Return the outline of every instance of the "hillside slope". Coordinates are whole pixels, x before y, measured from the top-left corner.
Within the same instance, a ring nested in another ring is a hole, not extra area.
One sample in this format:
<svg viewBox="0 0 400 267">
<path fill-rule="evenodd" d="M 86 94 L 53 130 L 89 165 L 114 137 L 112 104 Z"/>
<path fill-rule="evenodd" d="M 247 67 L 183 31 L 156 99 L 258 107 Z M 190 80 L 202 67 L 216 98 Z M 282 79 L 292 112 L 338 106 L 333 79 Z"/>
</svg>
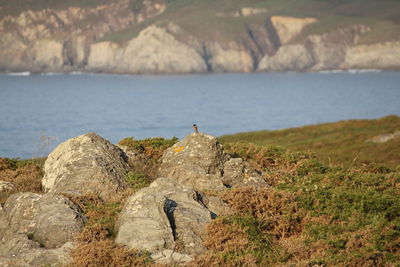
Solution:
<svg viewBox="0 0 400 267">
<path fill-rule="evenodd" d="M 355 165 L 359 165 L 363 163 L 378 163 L 385 164 L 394 168 L 400 165 L 400 118 L 396 116 L 388 116 L 374 120 L 357 120 L 343 121 L 332 123 L 328 123 L 274 131 L 260 131 L 223 136 L 219 139 L 222 143 L 231 142 L 250 142 L 259 145 L 278 145 L 293 151 L 305 151 L 310 150 L 316 152 L 317 156 L 326 163 L 339 163 L 346 166 Z"/>
<path fill-rule="evenodd" d="M 76 0 L 62 1 L 16 1 L 4 0 L 0 6 L 0 71 L 30 71 L 35 72 L 58 71 L 62 72 L 79 71 L 126 73 L 248 72 L 253 71 L 314 71 L 334 69 L 367 68 L 396 69 L 400 68 L 400 18 L 398 14 L 400 3 L 392 0 L 365 0 L 337 1 L 325 0 L 247 1 L 231 0 L 227 1 L 161 0 L 100 0 L 80 1 Z"/>
</svg>

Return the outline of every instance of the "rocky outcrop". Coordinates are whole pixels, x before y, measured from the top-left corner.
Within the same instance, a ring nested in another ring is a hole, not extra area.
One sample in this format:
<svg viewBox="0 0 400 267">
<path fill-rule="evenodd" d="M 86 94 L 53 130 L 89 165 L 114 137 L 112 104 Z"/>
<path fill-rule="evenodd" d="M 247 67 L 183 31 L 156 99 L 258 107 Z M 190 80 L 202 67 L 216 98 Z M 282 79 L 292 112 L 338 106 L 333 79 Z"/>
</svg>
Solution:
<svg viewBox="0 0 400 267">
<path fill-rule="evenodd" d="M 280 16 L 272 16 L 271 21 L 273 25 L 276 30 L 280 40 L 280 43 L 283 45 L 287 44 L 301 33 L 304 27 L 317 21 L 315 18 L 299 18 Z"/>
<path fill-rule="evenodd" d="M 385 42 L 387 43 L 382 43 L 370 45 L 359 45 L 347 48 L 345 52 L 345 58 L 341 68 L 348 69 L 364 69 L 368 68 L 389 69 L 394 69 L 400 67 L 400 42 Z"/>
<path fill-rule="evenodd" d="M 101 137 L 94 133 L 89 133 L 69 140 L 59 145 L 53 152 L 49 154 L 44 166 L 45 174 L 42 181 L 42 184 L 46 192 L 77 194 L 75 195 L 90 194 L 97 194 L 106 200 L 110 200 L 115 193 L 124 189 L 126 185 L 124 178 L 129 169 L 126 157 L 122 150 Z"/>
<path fill-rule="evenodd" d="M 223 190 L 225 187 L 222 182 L 223 168 L 226 158 L 221 144 L 212 136 L 201 133 L 194 133 L 187 136 L 181 141 L 177 143 L 166 151 L 161 160 L 161 165 L 159 171 L 159 176 L 175 179 L 185 186 L 189 186 L 198 190 Z"/>
<path fill-rule="evenodd" d="M 103 42 L 92 45 L 88 63 L 87 69 L 93 71 L 107 71 L 127 73 L 166 73 L 170 72 L 175 73 L 206 72 L 207 67 L 201 55 L 195 49 L 184 43 L 179 41 L 170 33 L 164 28 L 153 25 L 142 31 L 137 38 L 132 39 L 126 46 L 122 46 L 109 42 Z"/>
<path fill-rule="evenodd" d="M 245 48 L 245 47 L 235 42 L 232 42 L 228 44 L 223 46 L 217 42 L 211 41 L 205 44 L 204 48 L 207 54 L 207 62 L 213 72 L 251 72 L 253 69 L 253 60 L 249 52 Z"/>
<path fill-rule="evenodd" d="M 310 53 L 304 45 L 287 45 L 279 48 L 276 54 L 272 56 L 265 56 L 260 62 L 258 67 L 258 71 L 305 71 L 315 64 L 312 54 Z"/>
<path fill-rule="evenodd" d="M 200 191 L 221 191 L 228 187 L 253 184 L 259 186 L 266 186 L 265 182 L 259 174 L 244 163 L 243 160 L 231 157 L 225 153 L 222 146 L 215 137 L 201 133 L 194 133 L 187 136 L 181 141 L 177 143 L 166 151 L 161 159 L 161 164 L 159 170 L 159 176 L 170 178 L 176 180 L 181 184 L 188 186 Z"/>
<path fill-rule="evenodd" d="M 18 193 L 9 197 L 5 204 L 3 209 L 0 208 L 0 266 L 37 266 L 61 264 L 66 264 L 69 259 L 69 251 L 72 246 L 71 242 L 74 235 L 82 229 L 85 218 L 81 216 L 79 208 L 70 201 L 66 197 L 58 195 L 50 194 L 41 195 L 33 193 Z"/>
<path fill-rule="evenodd" d="M 45 9 L 36 11 L 28 10 L 21 13 L 16 16 L 6 16 L 0 20 L 0 71 L 23 71 L 40 72 L 63 71 L 80 70 L 87 62 L 87 58 L 89 54 L 90 44 L 109 33 L 123 30 L 127 27 L 163 13 L 166 7 L 164 0 L 142 0 L 140 5 L 131 6 L 131 0 L 119 0 L 110 4 L 87 7 L 70 7 L 63 9 Z"/>
<path fill-rule="evenodd" d="M 211 213 L 204 205 L 196 192 L 189 187 L 181 186 L 178 182 L 171 179 L 163 178 L 159 178 L 148 187 L 141 190 L 129 198 L 122 211 L 119 218 L 119 228 L 116 242 L 132 248 L 150 251 L 155 259 L 160 262 L 168 261 L 167 257 L 171 257 L 174 261 L 191 261 L 190 255 L 201 254 L 205 249 L 202 243 L 202 237 L 205 225 L 211 221 Z"/>
</svg>

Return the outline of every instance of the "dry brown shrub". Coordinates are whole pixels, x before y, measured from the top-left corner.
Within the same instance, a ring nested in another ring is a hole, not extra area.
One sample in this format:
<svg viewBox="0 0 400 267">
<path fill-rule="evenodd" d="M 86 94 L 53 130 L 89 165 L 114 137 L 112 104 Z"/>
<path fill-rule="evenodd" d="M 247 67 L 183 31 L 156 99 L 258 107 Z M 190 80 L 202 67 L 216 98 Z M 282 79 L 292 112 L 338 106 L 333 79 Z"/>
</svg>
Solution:
<svg viewBox="0 0 400 267">
<path fill-rule="evenodd" d="M 215 251 L 224 252 L 241 252 L 249 246 L 249 241 L 246 233 L 244 229 L 239 226 L 234 224 L 230 225 L 225 224 L 222 219 L 216 219 L 210 224 L 206 228 L 207 238 L 204 244 L 207 248 Z"/>
<path fill-rule="evenodd" d="M 266 224 L 268 231 L 268 233 L 278 238 L 286 237 L 301 232 L 303 227 L 301 222 L 303 215 L 303 211 L 299 209 L 295 200 L 296 196 L 295 194 L 282 191 L 277 191 L 276 189 L 268 188 L 244 187 L 239 187 L 228 191 L 222 198 L 240 215 L 250 215 L 260 220 Z"/>
<path fill-rule="evenodd" d="M 70 265 L 72 267 L 98 267 L 102 266 L 113 267 L 138 266 L 151 266 L 152 264 L 149 259 L 148 254 L 139 252 L 134 250 L 130 250 L 124 247 L 119 246 L 115 244 L 112 240 L 101 240 L 88 243 L 79 243 L 71 252 L 71 254 L 73 261 Z"/>
<path fill-rule="evenodd" d="M 43 176 L 43 172 L 39 166 L 35 165 L 27 165 L 16 169 L 12 169 L 4 159 L 1 159 L 0 164 L 2 169 L 0 172 L 0 180 L 2 181 L 11 182 L 14 186 L 14 190 L 8 192 L 4 192 L 0 194 L 0 204 L 4 203 L 10 195 L 15 193 L 22 192 L 27 192 L 42 193 L 42 187 L 41 180 Z"/>
</svg>

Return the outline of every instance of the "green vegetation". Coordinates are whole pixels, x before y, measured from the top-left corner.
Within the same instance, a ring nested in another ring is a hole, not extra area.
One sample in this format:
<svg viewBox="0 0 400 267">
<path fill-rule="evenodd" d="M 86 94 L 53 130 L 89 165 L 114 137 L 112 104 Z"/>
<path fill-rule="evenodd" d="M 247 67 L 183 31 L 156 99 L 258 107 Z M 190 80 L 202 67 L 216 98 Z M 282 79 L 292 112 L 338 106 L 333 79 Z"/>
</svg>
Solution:
<svg viewBox="0 0 400 267">
<path fill-rule="evenodd" d="M 185 30 L 196 36 L 199 40 L 212 39 L 219 41 L 228 41 L 235 40 L 246 34 L 246 24 L 264 24 L 266 18 L 275 15 L 301 17 L 312 17 L 317 18 L 319 22 L 307 26 L 304 31 L 294 42 L 301 42 L 308 34 L 320 34 L 327 31 L 354 24 L 363 24 L 368 26 L 372 29 L 361 38 L 360 43 L 369 43 L 399 40 L 400 26 L 400 21 L 398 13 L 400 9 L 400 2 L 395 0 L 350 0 L 344 1 L 322 0 L 271 0 L 267 1 L 253 0 L 244 1 L 236 0 L 166 0 L 167 10 L 158 16 L 146 20 L 139 24 L 130 26 L 119 32 L 114 32 L 102 37 L 99 41 L 107 40 L 122 43 L 136 36 L 143 29 L 151 24 L 158 22 L 172 21 L 179 25 Z M 19 0 L 3 0 L 0 9 L 0 17 L 7 15 L 16 15 L 27 10 L 40 10 L 48 8 L 55 9 L 65 9 L 72 6 L 90 8 L 119 1 L 121 0 L 67 0 L 63 1 L 49 0 L 37 0 L 33 1 Z M 240 15 L 240 10 L 245 7 L 259 8 L 266 9 L 266 12 L 245 17 Z M 130 7 L 135 14 L 139 13 L 143 7 L 143 0 L 130 0 Z"/>
<path fill-rule="evenodd" d="M 143 29 L 149 25 L 157 22 L 172 21 L 179 25 L 186 31 L 194 35 L 200 40 L 211 39 L 221 41 L 228 41 L 235 40 L 246 34 L 246 24 L 257 24 L 262 25 L 267 17 L 275 15 L 301 17 L 313 17 L 318 19 L 318 23 L 307 26 L 305 31 L 292 42 L 301 42 L 308 34 L 321 34 L 327 31 L 355 24 L 363 24 L 368 26 L 372 29 L 361 38 L 360 43 L 370 43 L 395 40 L 399 40 L 400 22 L 398 18 L 399 2 L 392 0 L 353 0 L 343 1 L 321 0 L 275 0 L 265 1 L 253 0 L 245 1 L 235 0 L 221 1 L 205 0 L 201 1 L 189 0 L 168 0 L 167 5 L 167 10 L 158 16 L 127 28 L 120 32 L 110 34 L 101 39 L 118 42 L 124 42 L 136 36 Z M 263 8 L 267 12 L 248 16 L 232 16 L 244 7 Z M 217 12 L 222 15 L 216 16 Z"/>
<path fill-rule="evenodd" d="M 207 227 L 207 238 L 205 243 L 209 250 L 206 254 L 197 257 L 193 265 L 205 266 L 208 261 L 216 265 L 239 266 L 247 265 L 274 266 L 309 266 L 315 264 L 326 266 L 392 266 L 400 261 L 400 172 L 381 165 L 371 164 L 360 167 L 345 168 L 328 166 L 321 162 L 312 153 L 291 153 L 281 148 L 230 143 L 228 149 L 232 155 L 242 155 L 262 171 L 267 182 L 273 186 L 269 188 L 246 187 L 230 189 L 222 197 L 231 207 L 235 214 L 215 220 Z M 256 240 L 266 240 L 261 243 Z"/>
<path fill-rule="evenodd" d="M 150 182 L 146 177 L 144 174 L 136 172 L 131 171 L 130 173 L 129 171 L 125 179 L 130 188 L 132 188 L 134 191 L 135 192 L 145 187 L 149 186 Z"/>
<path fill-rule="evenodd" d="M 400 165 L 400 138 L 395 138 L 384 143 L 375 143 L 368 140 L 375 136 L 382 134 L 393 133 L 400 129 L 400 118 L 396 116 L 389 116 L 375 120 L 354 120 L 300 127 L 296 128 L 272 131 L 261 131 L 235 134 L 221 137 L 220 140 L 223 144 L 234 142 L 248 142 L 263 146 L 267 145 L 281 146 L 292 151 L 314 151 L 321 160 L 326 164 L 334 163 L 341 164 L 348 167 L 353 165 L 358 166 L 367 163 L 380 163 L 395 168 Z"/>
</svg>

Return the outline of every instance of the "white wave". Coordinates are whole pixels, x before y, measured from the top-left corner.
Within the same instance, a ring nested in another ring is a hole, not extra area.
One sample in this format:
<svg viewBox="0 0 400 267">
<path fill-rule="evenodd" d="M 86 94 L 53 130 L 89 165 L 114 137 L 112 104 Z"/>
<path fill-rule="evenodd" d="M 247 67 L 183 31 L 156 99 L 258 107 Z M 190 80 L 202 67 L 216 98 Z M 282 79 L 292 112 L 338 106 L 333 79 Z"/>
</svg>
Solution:
<svg viewBox="0 0 400 267">
<path fill-rule="evenodd" d="M 10 73 L 5 73 L 5 75 L 14 76 L 29 76 L 32 74 L 29 72 L 8 72 Z"/>
<path fill-rule="evenodd" d="M 378 72 L 382 72 L 382 70 L 378 69 L 351 69 L 347 71 L 352 74 L 361 73 L 365 73 Z"/>
<path fill-rule="evenodd" d="M 319 71 L 319 73 L 324 74 L 340 73 L 342 73 L 346 71 L 344 70 L 339 69 L 336 69 L 332 70 L 327 70 Z"/>
</svg>

